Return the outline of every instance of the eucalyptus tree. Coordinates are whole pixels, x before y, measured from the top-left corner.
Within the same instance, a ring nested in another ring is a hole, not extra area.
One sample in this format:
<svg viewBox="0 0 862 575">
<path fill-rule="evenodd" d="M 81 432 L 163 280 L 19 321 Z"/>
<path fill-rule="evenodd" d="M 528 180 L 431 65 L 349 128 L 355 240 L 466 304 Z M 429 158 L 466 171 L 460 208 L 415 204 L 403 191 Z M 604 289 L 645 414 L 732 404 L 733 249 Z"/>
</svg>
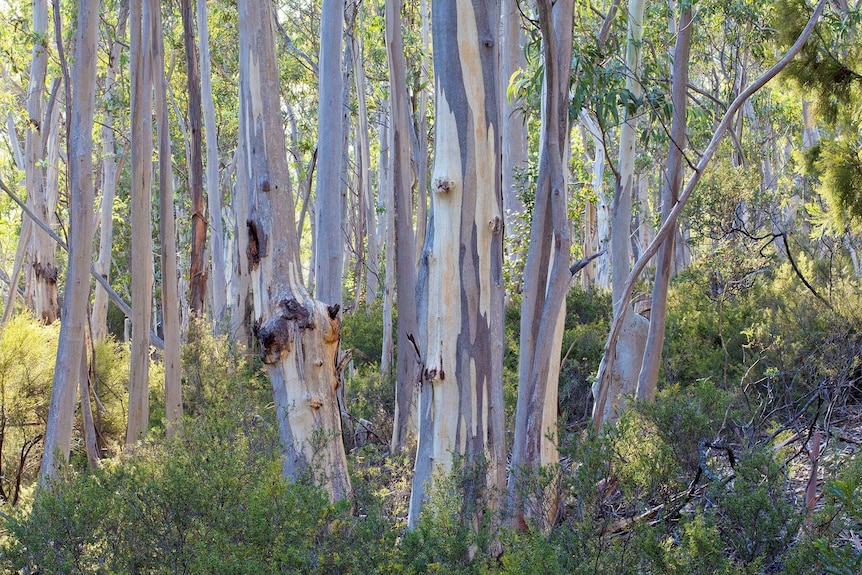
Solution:
<svg viewBox="0 0 862 575">
<path fill-rule="evenodd" d="M 90 288 L 90 263 L 94 230 L 93 143 L 93 122 L 95 102 L 97 33 L 99 24 L 100 2 L 96 0 L 80 0 L 78 5 L 75 62 L 72 78 L 74 95 L 69 111 L 70 122 L 68 166 L 69 170 L 70 196 L 69 264 L 67 270 L 63 315 L 44 442 L 44 452 L 39 479 L 44 486 L 53 477 L 63 462 L 68 460 L 70 448 L 76 392 L 78 388 L 88 318 L 87 313 Z"/>
<path fill-rule="evenodd" d="M 206 136 L 206 191 L 209 220 L 211 255 L 211 266 L 213 321 L 216 332 L 225 329 L 227 294 L 224 249 L 224 231 L 219 180 L 219 156 L 218 139 L 213 91 L 207 5 L 206 0 L 197 0 L 197 25 L 200 42 L 199 56 L 200 62 L 200 74 L 204 124 Z"/>
<path fill-rule="evenodd" d="M 673 58 L 671 95 L 673 112 L 668 155 L 666 176 L 661 195 L 661 218 L 663 223 L 678 199 L 682 184 L 687 132 L 686 114 L 688 93 L 689 65 L 694 24 L 691 4 L 684 3 L 681 9 Z M 674 258 L 674 242 L 677 228 L 674 224 L 665 241 L 660 245 L 656 257 L 656 272 L 653 286 L 648 334 L 636 389 L 636 396 L 640 399 L 653 399 L 655 395 L 664 340 L 667 316 L 667 297 L 671 268 Z"/>
<path fill-rule="evenodd" d="M 238 4 L 240 51 L 239 141 L 238 174 L 245 179 L 249 200 L 246 224 L 247 247 L 245 263 L 250 273 L 254 300 L 254 324 L 261 357 L 271 381 L 281 444 L 284 454 L 283 475 L 294 480 L 306 473 L 312 473 L 335 501 L 347 497 L 351 489 L 341 431 L 341 420 L 337 397 L 340 382 L 336 369 L 341 324 L 338 318 L 339 305 L 327 305 L 311 298 L 303 284 L 295 219 L 295 203 L 288 186 L 289 177 L 275 49 L 274 22 L 271 3 L 254 0 L 240 0 Z"/>
<path fill-rule="evenodd" d="M 542 131 L 538 178 L 527 258 L 524 273 L 521 313 L 518 396 L 512 457 L 512 472 L 508 486 L 515 521 L 524 527 L 529 519 L 545 526 L 552 524 L 556 514 L 555 487 L 531 489 L 529 484 L 537 479 L 541 468 L 551 466 L 558 462 L 556 442 L 557 418 L 557 390 L 560 366 L 559 362 L 565 313 L 565 297 L 571 282 L 570 260 L 571 242 L 567 202 L 568 173 L 565 165 L 569 133 L 568 117 L 573 29 L 573 0 L 539 0 L 538 5 L 544 55 L 544 71 Z"/>
<path fill-rule="evenodd" d="M 528 142 L 526 120 L 521 109 L 523 102 L 514 96 L 510 97 L 508 87 L 513 75 L 519 70 L 526 68 L 526 59 L 524 49 L 526 34 L 521 23 L 521 15 L 517 0 L 503 0 L 501 11 L 502 15 L 500 51 L 501 68 L 500 73 L 501 86 L 500 90 L 501 100 L 503 152 L 502 166 L 503 170 L 503 185 L 506 237 L 512 238 L 518 216 L 522 215 L 525 209 L 516 184 L 517 172 L 526 168 L 528 160 Z"/>
<path fill-rule="evenodd" d="M 747 100 L 789 65 L 796 55 L 800 53 L 811 35 L 823 11 L 826 0 L 819 1 L 793 44 L 781 58 L 752 83 L 740 91 L 739 95 L 725 108 L 722 116 L 690 177 L 672 208 L 666 213 L 664 222 L 649 245 L 633 267 L 622 287 L 620 296 L 622 301 L 628 301 L 632 294 L 635 284 L 649 262 L 670 235 L 680 214 L 700 181 L 702 175 L 717 151 L 722 138 L 727 132 L 735 117 Z M 624 329 L 624 316 L 615 315 L 605 346 L 603 359 L 604 369 L 600 370 L 598 379 L 594 388 L 595 401 L 594 414 L 600 414 L 605 412 L 612 388 L 612 377 L 620 336 Z M 602 424 L 602 419 L 594 416 L 594 424 L 599 428 Z"/>
<path fill-rule="evenodd" d="M 126 443 L 133 444 L 146 432 L 149 418 L 149 335 L 152 314 L 153 250 L 151 223 L 152 137 L 152 68 L 150 55 L 151 31 L 148 25 L 150 11 L 159 5 L 152 0 L 130 0 L 130 18 L 131 146 L 132 155 L 131 170 L 131 206 L 132 244 L 135 248 L 131 250 L 132 296 L 132 334 L 130 366 L 129 401 Z"/>
<path fill-rule="evenodd" d="M 25 176 L 28 204 L 41 220 L 48 223 L 55 221 L 56 191 L 52 195 L 47 187 L 45 162 L 49 133 L 51 129 L 50 110 L 45 110 L 45 85 L 47 72 L 49 39 L 48 32 L 48 0 L 33 0 L 33 45 L 26 104 L 27 124 L 24 155 L 25 161 Z M 28 305 L 37 317 L 50 324 L 60 317 L 60 309 L 57 287 L 59 271 L 57 266 L 54 241 L 38 227 L 31 226 L 32 234 L 30 238 L 25 238 L 29 243 L 29 262 L 27 287 Z"/>
<path fill-rule="evenodd" d="M 424 333 L 419 337 L 422 363 L 419 398 L 419 433 L 408 525 L 415 526 L 425 499 L 425 489 L 436 473 L 450 473 L 456 461 L 472 479 L 462 483 L 464 502 L 472 502 L 483 493 L 502 491 L 505 483 L 505 443 L 502 374 L 503 332 L 503 228 L 499 94 L 499 46 L 500 4 L 495 0 L 434 0 L 431 5 L 435 88 L 435 152 L 431 191 L 432 207 L 422 258 L 420 283 L 423 287 Z"/>
<path fill-rule="evenodd" d="M 166 436 L 172 437 L 180 424 L 183 411 L 181 381 L 181 335 L 176 232 L 174 206 L 172 151 L 167 105 L 167 80 L 164 70 L 165 61 L 162 18 L 160 10 L 150 10 L 148 25 L 151 35 L 150 55 L 152 59 L 153 88 L 158 146 L 159 192 L 159 235 L 161 247 L 161 285 L 162 319 L 165 345 L 163 358 L 164 376 L 165 410 L 167 425 Z"/>
<path fill-rule="evenodd" d="M 629 0 L 625 64 L 626 72 L 626 91 L 629 101 L 624 107 L 623 119 L 619 132 L 619 147 L 611 221 L 611 233 L 612 295 L 614 318 L 621 317 L 622 331 L 616 343 L 614 370 L 610 379 L 612 388 L 609 392 L 611 401 L 601 405 L 602 409 L 598 410 L 599 402 L 594 403 L 593 418 L 598 426 L 609 420 L 614 420 L 624 408 L 626 396 L 635 392 L 649 324 L 646 319 L 633 311 L 628 301 L 622 297 L 623 289 L 631 264 L 631 229 L 634 181 L 635 177 L 635 153 L 639 114 L 636 104 L 643 96 L 640 73 L 642 62 L 643 22 L 645 0 Z M 604 360 L 599 370 L 600 374 L 611 365 Z"/>
<path fill-rule="evenodd" d="M 341 72 L 344 19 L 344 0 L 323 0 L 320 29 L 318 132 L 318 160 L 323 169 L 318 171 L 315 195 L 315 209 L 316 227 L 314 240 L 315 296 L 331 305 L 342 304 L 342 287 L 344 238 L 343 223 L 342 145 L 345 129 L 342 112 L 343 77 Z"/>
<path fill-rule="evenodd" d="M 392 197 L 394 201 L 390 223 L 394 223 L 393 236 L 394 241 L 387 246 L 387 252 L 394 251 L 396 287 L 398 308 L 396 345 L 397 349 L 395 377 L 396 385 L 396 397 L 391 448 L 394 453 L 402 450 L 410 436 L 415 434 L 415 411 L 416 357 L 410 339 L 416 333 L 416 270 L 413 221 L 413 208 L 411 182 L 410 115 L 406 75 L 406 62 L 401 34 L 401 0 L 387 0 L 385 6 L 385 33 L 389 66 L 390 88 L 391 149 L 390 153 Z"/>
<path fill-rule="evenodd" d="M 120 5 L 114 36 L 109 44 L 108 62 L 104 77 L 101 101 L 105 103 L 105 107 L 100 132 L 102 150 L 101 171 L 101 189 L 98 257 L 95 267 L 98 274 L 106 279 L 110 279 L 113 238 L 113 230 L 114 204 L 119 176 L 115 133 L 115 113 L 113 105 L 118 95 L 117 77 L 121 66 L 121 59 L 129 11 L 129 0 L 123 0 Z M 109 297 L 107 290 L 97 282 L 95 292 L 91 322 L 92 336 L 95 341 L 103 340 L 107 334 L 107 316 Z"/>
<path fill-rule="evenodd" d="M 189 306 L 192 314 L 202 317 L 205 308 L 207 279 L 206 246 L 207 222 L 206 218 L 203 188 L 202 135 L 201 84 L 194 30 L 194 18 L 192 0 L 180 0 L 180 6 L 183 28 L 184 48 L 187 73 L 186 78 L 187 82 L 189 147 L 188 154 L 188 183 L 191 200 L 191 248 L 189 278 Z"/>
</svg>

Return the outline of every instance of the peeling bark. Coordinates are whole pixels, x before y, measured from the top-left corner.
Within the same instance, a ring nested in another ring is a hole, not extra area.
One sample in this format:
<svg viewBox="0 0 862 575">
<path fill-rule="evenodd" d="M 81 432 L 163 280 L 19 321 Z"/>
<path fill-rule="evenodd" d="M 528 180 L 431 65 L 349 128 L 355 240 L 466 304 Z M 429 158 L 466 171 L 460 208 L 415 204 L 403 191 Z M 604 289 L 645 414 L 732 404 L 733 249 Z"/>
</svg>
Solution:
<svg viewBox="0 0 862 575">
<path fill-rule="evenodd" d="M 456 456 L 472 478 L 461 495 L 470 503 L 494 490 L 502 491 L 505 481 L 505 443 L 502 386 L 502 349 L 503 287 L 502 282 L 503 230 L 498 61 L 499 3 L 495 1 L 439 0 L 432 2 L 432 34 L 435 39 L 434 54 L 435 88 L 435 158 L 431 189 L 432 213 L 421 266 L 427 271 L 426 327 L 419 404 L 420 427 L 408 525 L 415 526 L 425 499 L 425 487 L 435 473 L 450 473 Z"/>
<path fill-rule="evenodd" d="M 248 245 L 246 262 L 251 272 L 254 302 L 255 333 L 272 386 L 280 439 L 284 455 L 283 475 L 293 481 L 309 473 L 326 489 L 333 501 L 349 497 L 351 490 L 341 432 L 341 420 L 336 397 L 340 383 L 336 370 L 340 334 L 339 307 L 313 300 L 303 286 L 299 258 L 299 244 L 296 232 L 294 199 L 288 190 L 289 171 L 279 101 L 279 89 L 275 55 L 274 22 L 270 4 L 247 0 L 238 2 L 240 39 L 240 151 L 238 173 L 246 178 L 249 197 L 247 225 Z"/>
<path fill-rule="evenodd" d="M 571 15 L 574 6 L 571 0 L 558 0 L 553 6 L 549 0 L 540 0 L 538 4 L 545 56 L 543 98 L 542 137 L 539 172 L 527 260 L 524 272 L 524 288 L 522 300 L 518 398 L 512 459 L 512 471 L 508 487 L 515 525 L 522 528 L 532 521 L 544 530 L 554 522 L 557 512 L 555 485 L 532 489 L 541 467 L 557 463 L 556 435 L 557 419 L 557 392 L 566 294 L 571 280 L 570 263 L 571 240 L 566 201 L 567 178 L 565 157 L 568 144 L 568 93 L 573 29 Z"/>
</svg>

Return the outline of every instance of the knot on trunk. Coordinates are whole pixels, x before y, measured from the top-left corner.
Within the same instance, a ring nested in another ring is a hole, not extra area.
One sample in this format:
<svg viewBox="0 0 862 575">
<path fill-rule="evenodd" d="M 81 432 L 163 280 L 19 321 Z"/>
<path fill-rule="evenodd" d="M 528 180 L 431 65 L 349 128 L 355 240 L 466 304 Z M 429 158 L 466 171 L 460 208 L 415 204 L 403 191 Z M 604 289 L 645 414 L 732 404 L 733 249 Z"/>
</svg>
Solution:
<svg viewBox="0 0 862 575">
<path fill-rule="evenodd" d="M 292 337 L 289 321 L 279 316 L 274 316 L 268 320 L 261 326 L 256 325 L 254 330 L 260 346 L 260 357 L 264 364 L 271 365 L 278 363 L 287 352 L 289 351 Z"/>
<path fill-rule="evenodd" d="M 33 267 L 36 277 L 50 284 L 56 284 L 58 279 L 59 271 L 57 267 L 50 264 L 51 263 L 43 264 L 42 262 L 36 261 L 33 265 Z"/>
<path fill-rule="evenodd" d="M 249 265 L 249 271 L 254 271 L 258 267 L 262 257 L 266 256 L 267 252 L 267 240 L 266 235 L 262 229 L 259 229 L 257 222 L 253 219 L 247 220 L 248 243 L 246 253 Z"/>
<path fill-rule="evenodd" d="M 306 308 L 303 304 L 294 298 L 282 299 L 279 303 L 280 313 L 280 317 L 287 321 L 295 321 L 297 325 L 300 329 L 305 329 L 313 326 L 313 318 L 310 310 Z"/>
</svg>

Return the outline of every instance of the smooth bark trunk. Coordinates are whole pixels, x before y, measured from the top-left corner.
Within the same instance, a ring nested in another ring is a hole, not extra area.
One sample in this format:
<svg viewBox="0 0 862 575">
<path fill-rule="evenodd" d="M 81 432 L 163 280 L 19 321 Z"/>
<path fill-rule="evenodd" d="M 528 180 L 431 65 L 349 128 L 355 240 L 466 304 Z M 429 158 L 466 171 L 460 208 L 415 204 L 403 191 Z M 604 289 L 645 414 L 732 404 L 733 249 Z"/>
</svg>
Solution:
<svg viewBox="0 0 862 575">
<path fill-rule="evenodd" d="M 686 148 L 686 117 L 688 70 L 693 28 L 692 11 L 690 5 L 681 13 L 675 48 L 672 81 L 672 98 L 673 114 L 668 155 L 667 180 L 662 190 L 662 203 L 661 210 L 663 223 L 676 202 L 682 185 L 684 161 L 683 155 Z M 672 264 L 674 260 L 675 225 L 659 248 L 656 257 L 656 269 L 651 301 L 649 329 L 636 393 L 638 399 L 651 400 L 655 397 L 666 329 L 668 288 Z"/>
<path fill-rule="evenodd" d="M 416 356 L 409 338 L 416 335 L 416 302 L 415 298 L 416 274 L 411 176 L 410 114 L 406 75 L 406 63 L 401 32 L 401 0 L 386 0 L 385 30 L 390 80 L 390 114 L 392 121 L 391 171 L 394 205 L 394 243 L 389 246 L 394 247 L 398 312 L 397 322 L 396 389 L 396 398 L 392 437 L 390 446 L 393 453 L 400 452 L 416 433 Z"/>
<path fill-rule="evenodd" d="M 540 0 L 538 4 L 544 49 L 544 78 L 542 129 L 539 174 L 527 260 L 525 265 L 521 315 L 521 333 L 519 357 L 519 385 L 509 491 L 515 525 L 524 529 L 530 522 L 545 530 L 552 524 L 557 514 L 556 487 L 552 485 L 536 485 L 541 467 L 557 463 L 556 435 L 557 429 L 557 397 L 563 324 L 565 315 L 565 298 L 571 279 L 569 268 L 571 240 L 567 210 L 567 190 L 566 153 L 568 142 L 568 92 L 573 31 L 571 15 L 573 8 L 572 0 L 559 0 L 552 6 L 550 0 Z"/>
<path fill-rule="evenodd" d="M 526 36 L 521 24 L 521 14 L 516 0 L 502 0 L 502 22 L 500 86 L 503 152 L 503 199 L 507 239 L 513 239 L 518 219 L 526 211 L 517 186 L 517 172 L 527 167 L 528 160 L 526 119 L 520 110 L 523 104 L 518 98 L 509 99 L 508 88 L 513 74 L 520 69 L 526 69 L 526 59 L 523 48 Z"/>
<path fill-rule="evenodd" d="M 131 197 L 132 241 L 134 248 L 131 255 L 132 273 L 132 333 L 128 420 L 126 438 L 126 445 L 134 444 L 146 433 L 149 417 L 149 347 L 148 336 L 151 323 L 153 270 L 151 220 L 152 136 L 152 68 L 149 52 L 150 46 L 149 13 L 154 8 L 152 0 L 131 0 L 130 21 L 131 39 L 130 46 L 131 68 L 131 108 L 132 172 Z"/>
<path fill-rule="evenodd" d="M 90 260 L 92 251 L 94 190 L 93 185 L 93 120 L 95 101 L 97 37 L 100 5 L 98 1 L 80 0 L 78 6 L 78 28 L 76 36 L 76 54 L 74 72 L 74 96 L 69 114 L 71 120 L 69 137 L 70 219 L 70 252 L 67 273 L 63 315 L 44 442 L 44 451 L 40 474 L 40 483 L 46 487 L 69 456 L 75 401 L 85 340 L 90 282 L 89 278 Z"/>
<path fill-rule="evenodd" d="M 176 231 L 175 226 L 172 154 L 167 105 L 167 81 L 164 71 L 164 53 L 163 30 L 160 11 L 154 10 L 149 14 L 153 41 L 151 51 L 153 66 L 154 99 L 158 142 L 159 174 L 160 241 L 161 245 L 162 287 L 161 293 L 163 334 L 165 343 L 164 364 L 165 411 L 167 423 L 166 436 L 172 438 L 181 422 L 183 412 L 181 382 L 181 338 Z"/>
<path fill-rule="evenodd" d="M 629 107 L 625 105 L 623 122 L 620 128 L 618 163 L 611 223 L 612 296 L 614 316 L 623 318 L 624 326 L 615 353 L 617 361 L 613 363 L 612 387 L 609 391 L 612 401 L 603 405 L 602 411 L 597 411 L 598 402 L 594 403 L 593 418 L 600 425 L 607 421 L 614 421 L 626 408 L 626 397 L 635 393 L 648 327 L 648 320 L 633 312 L 628 301 L 622 299 L 623 288 L 631 265 L 631 234 L 636 138 L 639 112 L 630 113 Z M 643 93 L 640 82 L 641 56 L 645 0 L 630 0 L 628 8 L 628 29 L 626 47 L 626 65 L 627 71 L 626 88 L 634 99 L 640 99 Z M 599 379 L 609 364 L 603 361 L 599 369 Z"/>
<path fill-rule="evenodd" d="M 211 270 L 213 313 L 214 330 L 219 333 L 226 328 L 226 303 L 227 295 L 224 247 L 224 232 L 218 171 L 219 163 L 219 156 L 215 110 L 213 96 L 206 0 L 197 0 L 197 13 L 198 33 L 200 40 L 200 74 L 204 124 L 206 136 L 206 181 L 211 253 Z"/>
<path fill-rule="evenodd" d="M 342 93 L 343 81 L 341 65 L 343 32 L 344 0 L 323 0 L 320 34 L 318 132 L 318 159 L 323 169 L 318 171 L 315 201 L 315 297 L 329 305 L 342 304 L 342 289 L 344 234 L 342 227 L 343 214 L 342 191 L 342 147 L 344 132 Z"/>
</svg>

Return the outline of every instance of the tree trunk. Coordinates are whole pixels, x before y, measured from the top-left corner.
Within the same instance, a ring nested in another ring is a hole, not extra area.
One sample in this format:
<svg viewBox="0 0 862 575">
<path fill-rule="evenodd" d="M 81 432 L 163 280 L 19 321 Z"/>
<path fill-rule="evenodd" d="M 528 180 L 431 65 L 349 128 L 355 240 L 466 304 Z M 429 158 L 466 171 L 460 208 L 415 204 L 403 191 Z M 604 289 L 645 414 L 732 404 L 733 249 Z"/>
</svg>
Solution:
<svg viewBox="0 0 862 575">
<path fill-rule="evenodd" d="M 344 130 L 342 97 L 343 79 L 341 71 L 344 5 L 344 0 L 323 0 L 320 34 L 318 132 L 318 159 L 323 169 L 318 171 L 315 204 L 316 227 L 315 234 L 315 294 L 317 299 L 331 305 L 341 304 L 342 297 L 344 233 L 342 229 L 343 212 L 342 195 L 342 146 Z"/>
<path fill-rule="evenodd" d="M 89 356 L 88 352 L 89 344 L 85 335 L 80 366 L 79 391 L 82 426 L 82 433 L 84 440 L 85 450 L 90 468 L 95 468 L 98 464 L 100 457 L 91 401 L 90 400 L 90 381 Z"/>
<path fill-rule="evenodd" d="M 503 229 L 498 61 L 499 5 L 496 1 L 436 0 L 432 3 L 435 85 L 435 161 L 432 182 L 432 213 L 423 257 L 427 271 L 427 327 L 422 354 L 423 365 L 419 403 L 420 425 L 408 525 L 415 526 L 425 499 L 425 488 L 436 472 L 452 472 L 455 455 L 472 481 L 464 482 L 461 497 L 471 506 L 481 494 L 503 489 L 505 482 L 505 444 L 502 378 L 503 330 Z M 483 509 L 477 509 L 473 521 L 480 519 Z"/>
<path fill-rule="evenodd" d="M 614 317 L 620 316 L 624 319 L 623 327 L 617 347 L 609 394 L 613 401 L 605 403 L 602 411 L 596 411 L 597 401 L 594 406 L 593 417 L 598 425 L 615 420 L 626 407 L 625 397 L 636 392 L 638 374 L 642 360 L 648 324 L 646 319 L 632 311 L 629 302 L 622 299 L 622 292 L 631 264 L 631 231 L 636 137 L 638 116 L 629 112 L 629 107 L 625 105 L 623 122 L 620 129 L 618 171 L 615 187 L 611 226 L 612 296 Z M 635 100 L 643 96 L 639 78 L 641 65 L 642 25 L 645 0 L 630 0 L 628 8 L 628 30 L 626 46 L 627 89 Z M 599 370 L 600 378 L 605 364 L 604 360 Z"/>
<path fill-rule="evenodd" d="M 431 66 L 430 57 L 430 16 L 428 12 L 428 0 L 420 0 L 421 35 L 422 41 L 422 57 L 419 82 L 422 87 L 419 97 L 419 118 L 417 132 L 418 147 L 419 152 L 415 167 L 417 180 L 417 199 L 415 237 L 416 259 L 420 257 L 425 240 L 428 216 L 428 145 L 429 75 L 428 71 Z"/>
<path fill-rule="evenodd" d="M 395 293 L 395 268 L 394 207 L 393 190 L 390 180 L 393 176 L 390 161 L 391 140 L 389 126 L 389 119 L 391 115 L 381 111 L 379 115 L 379 128 L 378 132 L 379 142 L 378 187 L 378 196 L 383 208 L 383 214 L 379 221 L 378 235 L 385 246 L 384 251 L 383 310 L 383 326 L 381 360 L 380 367 L 381 376 L 385 378 L 392 378 L 392 367 L 394 356 L 393 319 L 394 313 L 393 309 Z"/>
<path fill-rule="evenodd" d="M 48 4 L 46 0 L 33 0 L 33 36 L 35 40 L 32 52 L 27 101 L 27 127 L 25 145 L 25 175 L 28 205 L 41 219 L 50 225 L 56 220 L 55 213 L 49 204 L 44 163 L 46 156 L 46 144 L 50 127 L 50 111 L 46 114 L 44 109 L 45 89 L 48 55 Z M 27 293 L 30 307 L 35 315 L 47 323 L 52 323 L 60 317 L 57 287 L 59 270 L 56 265 L 55 246 L 50 237 L 37 227 L 31 227 L 30 263 Z"/>
<path fill-rule="evenodd" d="M 516 171 L 525 169 L 528 163 L 527 142 L 527 129 L 524 116 L 520 109 L 522 102 L 518 99 L 508 99 L 508 87 L 512 76 L 518 69 L 526 69 L 526 59 L 523 49 L 526 34 L 522 28 L 520 11 L 516 0 L 502 0 L 502 22 L 500 87 L 502 120 L 503 162 L 503 199 L 507 239 L 511 238 L 518 218 L 523 214 L 525 209 L 516 186 Z"/>
<path fill-rule="evenodd" d="M 96 266 L 97 273 L 107 280 L 110 276 L 112 250 L 113 208 L 118 179 L 118 170 L 114 137 L 113 114 L 110 110 L 106 110 L 100 132 L 101 136 L 102 152 L 100 230 L 99 251 Z M 104 81 L 103 101 L 110 101 L 113 97 L 117 74 L 120 67 L 120 59 L 129 11 L 128 0 L 124 0 L 121 4 L 114 39 L 111 45 L 108 65 Z M 107 316 L 109 296 L 106 290 L 97 282 L 91 321 L 92 331 L 94 341 L 102 341 L 107 335 Z"/>
<path fill-rule="evenodd" d="M 132 277 L 132 324 L 131 367 L 129 389 L 129 409 L 126 442 L 127 446 L 133 444 L 146 433 L 149 417 L 149 334 L 152 306 L 152 287 L 153 275 L 151 219 L 152 137 L 152 74 L 149 50 L 150 43 L 149 12 L 153 9 L 152 0 L 131 0 L 130 28 L 131 32 L 130 50 L 132 167 L 131 198 L 132 242 L 135 247 L 131 254 Z"/>
<path fill-rule="evenodd" d="M 77 25 L 75 66 L 73 74 L 74 96 L 68 116 L 71 120 L 69 137 L 70 223 L 69 237 L 70 241 L 64 307 L 44 442 L 44 451 L 40 474 L 40 484 L 46 486 L 69 456 L 75 401 L 85 340 L 90 282 L 90 260 L 92 251 L 94 194 L 92 177 L 93 171 L 93 120 L 95 101 L 97 36 L 99 20 L 100 2 L 91 0 L 79 0 Z"/>
<path fill-rule="evenodd" d="M 676 203 L 682 186 L 683 172 L 683 153 L 686 147 L 686 115 L 688 72 L 693 26 L 691 6 L 687 4 L 680 16 L 673 62 L 672 89 L 672 103 L 673 113 L 668 156 L 667 181 L 662 191 L 662 222 L 666 221 L 667 215 Z M 666 240 L 658 248 L 655 278 L 653 287 L 648 335 L 636 393 L 638 399 L 652 400 L 655 396 L 664 341 L 667 313 L 667 300 L 669 279 L 674 258 L 674 241 L 677 231 L 674 225 Z"/>
<path fill-rule="evenodd" d="M 611 229 L 609 204 L 605 190 L 604 181 L 604 176 L 606 153 L 604 138 L 596 122 L 586 111 L 582 111 L 580 118 L 582 124 L 594 142 L 594 153 L 592 165 L 592 190 L 597 199 L 595 204 L 596 240 L 595 253 L 604 252 L 604 254 L 598 257 L 595 264 L 595 286 L 600 289 L 608 289 L 611 285 L 611 259 L 609 247 Z"/>
<path fill-rule="evenodd" d="M 571 15 L 573 8 L 572 0 L 559 0 L 552 6 L 550 0 L 540 0 L 538 4 L 545 56 L 544 65 L 543 114 L 539 174 L 528 253 L 524 273 L 524 288 L 522 297 L 519 384 L 509 489 L 516 525 L 524 528 L 529 520 L 544 530 L 553 523 L 557 513 L 556 486 L 529 487 L 538 479 L 539 468 L 557 463 L 556 435 L 557 419 L 557 392 L 566 295 L 571 279 L 569 268 L 571 241 L 567 211 L 567 194 L 566 153 L 568 138 L 568 92 L 573 31 Z"/>
<path fill-rule="evenodd" d="M 369 136 L 368 110 L 366 94 L 366 81 L 362 41 L 354 33 L 350 37 L 353 55 L 353 72 L 357 101 L 356 152 L 357 187 L 356 194 L 358 198 L 359 211 L 358 218 L 361 223 L 357 241 L 357 250 L 362 252 L 362 242 L 364 238 L 365 248 L 364 267 L 356 279 L 357 286 L 364 280 L 365 302 L 369 303 L 377 298 L 379 287 L 379 247 L 376 234 L 376 215 L 374 203 Z"/>
<path fill-rule="evenodd" d="M 189 305 L 191 314 L 202 318 L 205 310 L 207 277 L 206 244 L 207 222 L 205 214 L 203 186 L 202 143 L 201 89 L 196 46 L 194 32 L 194 19 L 191 0 L 181 0 L 180 5 L 183 27 L 184 43 L 187 72 L 189 141 L 188 183 L 191 200 L 191 249 L 189 279 Z"/>
<path fill-rule="evenodd" d="M 247 175 L 250 200 L 247 224 L 248 247 L 246 258 L 252 276 L 256 333 L 262 359 L 271 380 L 282 448 L 285 456 L 283 474 L 293 480 L 310 471 L 335 501 L 347 497 L 351 490 L 341 432 L 341 422 L 336 396 L 340 383 L 336 370 L 340 328 L 337 306 L 328 306 L 311 298 L 303 285 L 299 257 L 299 245 L 295 224 L 294 200 L 286 187 L 289 174 L 281 112 L 271 6 L 268 2 L 241 0 L 238 4 L 240 41 L 240 130 L 242 174 Z"/>
<path fill-rule="evenodd" d="M 397 327 L 396 384 L 396 400 L 391 447 L 393 453 L 400 452 L 416 433 L 415 422 L 416 358 L 414 350 L 408 338 L 416 335 L 416 273 L 411 175 L 410 113 L 406 74 L 406 62 L 401 34 L 401 0 L 387 0 L 385 6 L 385 30 L 390 82 L 390 112 L 392 123 L 391 171 L 394 205 L 394 243 L 388 245 L 387 250 L 392 246 L 395 257 L 396 286 L 398 309 Z"/>
<path fill-rule="evenodd" d="M 212 87 L 210 55 L 206 0 L 197 0 L 197 14 L 198 32 L 200 39 L 200 61 L 203 114 L 206 136 L 206 151 L 207 157 L 206 172 L 207 202 L 209 218 L 212 271 L 212 284 L 213 322 L 216 334 L 226 328 L 226 299 L 227 295 L 224 248 L 224 234 L 218 172 L 219 156 L 216 121 Z"/>
<path fill-rule="evenodd" d="M 167 424 L 166 434 L 169 439 L 173 436 L 181 421 L 183 412 L 181 382 L 181 339 L 176 232 L 175 227 L 172 155 L 167 105 L 167 82 L 164 71 L 164 36 L 160 10 L 151 10 L 149 23 L 152 36 L 151 52 L 157 134 L 158 139 L 160 231 L 162 278 L 161 300 L 162 304 L 162 321 L 165 345 L 164 356 L 164 369 L 165 409 Z"/>
</svg>

